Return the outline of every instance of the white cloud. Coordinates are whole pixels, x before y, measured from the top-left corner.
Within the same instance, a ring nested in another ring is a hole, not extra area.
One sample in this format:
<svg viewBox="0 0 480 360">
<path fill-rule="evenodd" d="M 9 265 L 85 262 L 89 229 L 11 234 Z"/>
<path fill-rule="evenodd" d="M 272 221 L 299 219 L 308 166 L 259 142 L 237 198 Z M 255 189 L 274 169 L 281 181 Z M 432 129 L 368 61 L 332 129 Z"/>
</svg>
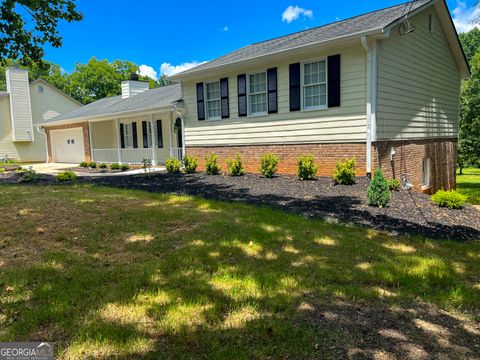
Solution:
<svg viewBox="0 0 480 360">
<path fill-rule="evenodd" d="M 223 29 L 224 32 L 228 32 L 229 31 L 229 27 L 228 26 L 224 26 Z"/>
<path fill-rule="evenodd" d="M 282 21 L 289 23 L 293 22 L 292 21 L 296 20 L 302 15 L 305 17 L 312 18 L 313 16 L 313 11 L 304 9 L 297 6 L 288 6 L 282 15 Z"/>
<path fill-rule="evenodd" d="M 480 5 L 473 5 L 472 7 L 468 7 L 466 1 L 457 1 L 457 7 L 453 11 L 453 21 L 458 33 L 467 32 L 476 27 L 479 27 L 478 21 L 480 18 Z"/>
<path fill-rule="evenodd" d="M 170 76 L 187 70 L 194 67 L 202 64 L 206 62 L 205 61 L 203 62 L 193 61 L 191 62 L 187 62 L 177 65 L 173 65 L 170 63 L 166 63 L 161 64 L 160 69 L 160 74 Z"/>
<path fill-rule="evenodd" d="M 148 77 L 155 80 L 158 78 L 157 73 L 153 68 L 147 65 L 140 65 L 139 68 L 139 75 Z"/>
</svg>

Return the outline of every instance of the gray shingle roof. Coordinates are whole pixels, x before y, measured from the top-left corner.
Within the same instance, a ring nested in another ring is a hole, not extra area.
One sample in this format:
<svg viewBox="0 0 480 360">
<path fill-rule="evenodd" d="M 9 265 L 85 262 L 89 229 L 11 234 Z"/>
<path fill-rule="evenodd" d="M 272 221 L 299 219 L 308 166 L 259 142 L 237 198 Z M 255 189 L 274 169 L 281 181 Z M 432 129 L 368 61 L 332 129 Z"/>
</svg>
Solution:
<svg viewBox="0 0 480 360">
<path fill-rule="evenodd" d="M 250 45 L 178 74 L 172 77 L 180 77 L 187 74 L 220 66 L 240 61 L 267 55 L 281 51 L 293 49 L 301 46 L 310 45 L 336 39 L 355 34 L 360 34 L 382 29 L 411 12 L 426 4 L 432 0 L 416 0 L 357 16 L 344 20 L 314 28 Z"/>
<path fill-rule="evenodd" d="M 56 122 L 70 120 L 74 120 L 95 117 L 107 117 L 122 113 L 166 107 L 175 102 L 181 100 L 181 88 L 180 84 L 173 85 L 152 89 L 126 99 L 122 99 L 121 95 L 101 99 L 95 102 L 88 104 L 69 112 L 60 115 L 47 121 L 49 122 Z"/>
</svg>

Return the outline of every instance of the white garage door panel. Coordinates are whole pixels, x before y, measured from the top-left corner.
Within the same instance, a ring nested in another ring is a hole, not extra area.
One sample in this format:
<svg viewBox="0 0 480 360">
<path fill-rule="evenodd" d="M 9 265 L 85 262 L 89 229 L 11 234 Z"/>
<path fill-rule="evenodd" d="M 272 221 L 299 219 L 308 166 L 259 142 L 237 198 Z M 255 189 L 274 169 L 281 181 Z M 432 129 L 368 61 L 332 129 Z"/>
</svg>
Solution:
<svg viewBox="0 0 480 360">
<path fill-rule="evenodd" d="M 73 129 L 56 130 L 52 130 L 51 133 L 52 157 L 54 162 L 67 163 L 79 163 L 85 160 L 85 156 L 83 136 L 83 128 L 71 128 Z"/>
</svg>

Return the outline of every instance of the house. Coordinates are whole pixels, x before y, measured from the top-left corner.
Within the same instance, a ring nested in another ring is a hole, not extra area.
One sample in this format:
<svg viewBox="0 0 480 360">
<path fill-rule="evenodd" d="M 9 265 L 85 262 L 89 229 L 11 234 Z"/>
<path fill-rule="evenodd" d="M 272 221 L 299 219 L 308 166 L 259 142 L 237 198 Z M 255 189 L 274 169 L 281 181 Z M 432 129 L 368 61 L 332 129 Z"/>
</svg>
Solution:
<svg viewBox="0 0 480 360">
<path fill-rule="evenodd" d="M 258 172 L 260 157 L 269 151 L 280 157 L 279 174 L 294 174 L 300 154 L 312 154 L 318 160 L 320 176 L 330 176 L 337 160 L 355 157 L 358 163 L 357 176 L 370 176 L 375 168 L 381 167 L 387 177 L 394 177 L 410 182 L 416 190 L 430 192 L 443 188 L 455 188 L 455 173 L 461 79 L 469 76 L 469 70 L 445 0 L 416 0 L 289 35 L 253 44 L 171 77 L 180 84 L 148 91 L 135 82 L 122 85 L 123 96 L 92 103 L 92 114 L 86 107 L 53 119 L 51 124 L 70 126 L 84 124 L 84 134 L 90 133 L 90 149 L 86 134 L 84 139 L 86 158 L 91 154 L 94 160 L 129 162 L 151 154 L 159 164 L 168 156 L 182 157 L 185 153 L 199 158 L 201 169 L 206 154 L 213 152 L 219 156 L 225 170 L 225 161 L 240 152 L 248 172 Z M 158 134 L 167 134 L 169 152 L 157 153 Z M 128 95 L 128 84 L 133 85 L 141 93 Z"/>
<path fill-rule="evenodd" d="M 44 122 L 61 114 L 82 107 L 79 103 L 47 82 L 41 79 L 29 83 L 28 71 L 15 68 L 8 68 L 6 72 L 7 91 L 0 91 L 0 159 L 7 158 L 15 159 L 24 162 L 39 162 L 47 160 L 46 141 L 45 133 L 39 128 Z"/>
<path fill-rule="evenodd" d="M 48 157 L 50 162 L 70 162 L 93 161 L 109 163 L 115 162 L 135 164 L 139 164 L 145 159 L 151 160 L 153 164 L 160 164 L 170 157 L 181 158 L 183 138 L 181 114 L 176 109 L 177 105 L 181 104 L 181 88 L 178 84 L 149 90 L 149 84 L 138 80 L 138 75 L 134 74 L 131 80 L 123 81 L 121 85 L 121 95 L 105 98 L 56 117 L 45 124 L 45 129 L 48 140 Z"/>
<path fill-rule="evenodd" d="M 186 152 L 201 159 L 209 152 L 214 152 L 223 160 L 241 153 L 248 171 L 257 172 L 261 155 L 269 151 L 280 156 L 279 173 L 294 174 L 299 154 L 313 154 L 319 163 L 319 175 L 330 176 L 337 160 L 354 157 L 358 160 L 358 175 L 370 175 L 376 167 L 381 167 L 386 176 L 407 179 L 416 189 L 428 192 L 441 188 L 455 188 L 456 149 L 459 119 L 460 80 L 469 76 L 469 70 L 445 0 L 417 0 L 248 46 L 176 75 L 172 79 L 181 82 L 183 93 Z"/>
</svg>

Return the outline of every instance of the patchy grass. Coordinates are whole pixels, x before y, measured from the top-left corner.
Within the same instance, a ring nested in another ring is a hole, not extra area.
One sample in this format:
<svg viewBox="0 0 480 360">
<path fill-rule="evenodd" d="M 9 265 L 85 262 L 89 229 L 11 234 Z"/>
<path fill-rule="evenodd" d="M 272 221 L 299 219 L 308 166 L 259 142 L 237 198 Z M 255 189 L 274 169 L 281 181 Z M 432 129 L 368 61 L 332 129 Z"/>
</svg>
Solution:
<svg viewBox="0 0 480 360">
<path fill-rule="evenodd" d="M 365 228 L 335 225 L 269 209 L 182 196 L 164 195 L 82 185 L 66 186 L 0 186 L 0 341 L 39 340 L 57 342 L 58 358 L 272 358 L 353 357 L 361 355 L 373 357 L 396 354 L 403 358 L 455 353 L 462 357 L 478 356 L 480 292 L 480 244 L 430 241 L 422 238 L 393 238 Z"/>
<path fill-rule="evenodd" d="M 457 172 L 457 190 L 461 193 L 468 196 L 468 202 L 475 205 L 480 205 L 480 169 L 476 168 L 467 168 L 463 170 L 463 175 L 459 175 Z"/>
</svg>

